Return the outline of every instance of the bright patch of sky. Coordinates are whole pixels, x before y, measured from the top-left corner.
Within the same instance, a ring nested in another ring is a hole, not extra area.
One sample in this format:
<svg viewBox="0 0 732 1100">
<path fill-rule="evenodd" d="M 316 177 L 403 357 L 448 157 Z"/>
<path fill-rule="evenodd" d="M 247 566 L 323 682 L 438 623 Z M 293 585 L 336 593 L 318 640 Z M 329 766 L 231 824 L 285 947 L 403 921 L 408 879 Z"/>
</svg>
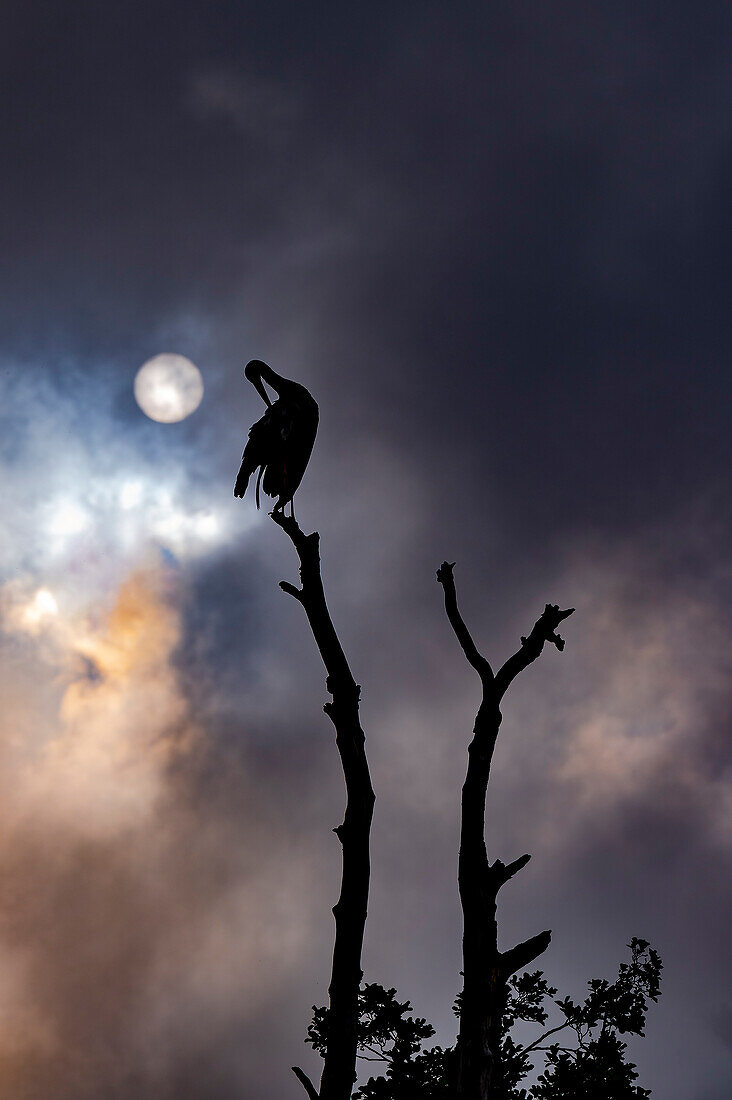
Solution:
<svg viewBox="0 0 732 1100">
<path fill-rule="evenodd" d="M 27 625 L 39 625 L 51 612 L 80 610 L 107 596 L 131 570 L 163 558 L 181 565 L 215 552 L 232 539 L 241 539 L 257 520 L 257 514 L 239 506 L 220 491 L 212 500 L 201 474 L 201 457 L 178 439 L 173 439 L 166 427 L 150 427 L 142 444 L 134 425 L 113 416 L 111 395 L 103 393 L 100 383 L 81 382 L 64 395 L 51 381 L 27 383 L 15 371 L 16 381 L 4 381 L 0 394 L 3 440 L 0 467 L 5 466 L 2 515 L 0 519 L 0 581 L 14 606 L 26 608 Z"/>
</svg>

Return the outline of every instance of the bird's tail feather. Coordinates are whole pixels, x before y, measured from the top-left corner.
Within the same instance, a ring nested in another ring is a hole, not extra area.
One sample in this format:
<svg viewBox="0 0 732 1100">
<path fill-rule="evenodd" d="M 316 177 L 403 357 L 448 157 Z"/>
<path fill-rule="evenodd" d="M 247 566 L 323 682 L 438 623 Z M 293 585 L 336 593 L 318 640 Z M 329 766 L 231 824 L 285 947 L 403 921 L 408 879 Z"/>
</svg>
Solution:
<svg viewBox="0 0 732 1100">
<path fill-rule="evenodd" d="M 260 484 L 264 470 L 264 466 L 260 466 L 257 478 L 255 492 L 256 506 L 258 510 L 260 506 Z"/>
<path fill-rule="evenodd" d="M 244 497 L 250 477 L 253 471 L 249 463 L 245 460 L 243 460 L 235 482 L 234 492 L 234 496 L 240 498 Z"/>
</svg>

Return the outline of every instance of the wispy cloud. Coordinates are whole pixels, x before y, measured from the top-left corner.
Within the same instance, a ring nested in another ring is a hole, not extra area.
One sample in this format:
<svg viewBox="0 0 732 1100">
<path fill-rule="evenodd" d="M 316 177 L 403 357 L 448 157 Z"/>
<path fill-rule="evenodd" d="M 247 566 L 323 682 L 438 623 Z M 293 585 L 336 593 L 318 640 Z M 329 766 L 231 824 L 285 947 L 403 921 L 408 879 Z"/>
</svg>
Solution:
<svg viewBox="0 0 732 1100">
<path fill-rule="evenodd" d="M 224 119 L 249 138 L 268 144 L 277 144 L 286 140 L 303 114 L 305 102 L 303 92 L 296 93 L 279 79 L 223 68 L 210 68 L 198 72 L 191 80 L 189 102 L 192 110 L 201 119 Z"/>
</svg>

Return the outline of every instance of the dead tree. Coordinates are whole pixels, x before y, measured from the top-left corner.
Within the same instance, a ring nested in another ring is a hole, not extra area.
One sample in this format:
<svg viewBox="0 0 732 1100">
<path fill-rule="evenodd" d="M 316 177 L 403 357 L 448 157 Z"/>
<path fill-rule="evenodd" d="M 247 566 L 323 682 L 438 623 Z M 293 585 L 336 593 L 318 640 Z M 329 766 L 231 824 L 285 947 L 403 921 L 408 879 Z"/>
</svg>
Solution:
<svg viewBox="0 0 732 1100">
<path fill-rule="evenodd" d="M 515 972 L 526 967 L 548 948 L 552 932 L 544 931 L 504 952 L 498 949 L 496 906 L 498 891 L 531 859 L 527 853 L 505 866 L 499 859 L 489 864 L 485 842 L 485 806 L 490 767 L 502 717 L 500 709 L 501 700 L 515 677 L 541 654 L 545 642 L 552 642 L 561 651 L 565 642 L 556 634 L 557 626 L 575 609 L 561 610 L 555 605 L 547 605 L 528 636 L 521 639 L 521 647 L 495 674 L 486 658 L 478 651 L 458 609 L 452 563 L 444 562 L 436 574 L 444 591 L 446 614 L 466 657 L 481 679 L 482 697 L 468 751 L 468 768 L 462 791 L 458 884 L 463 916 L 463 986 L 458 1043 L 456 1048 L 455 1089 L 457 1100 L 490 1100 L 496 1080 L 501 1038 L 501 1024 L 507 993 L 507 979 Z"/>
<path fill-rule="evenodd" d="M 292 1068 L 311 1100 L 349 1100 L 356 1077 L 358 996 L 362 976 L 361 955 L 367 909 L 370 874 L 369 839 L 375 799 L 365 751 L 365 739 L 359 716 L 360 687 L 356 684 L 327 608 L 321 575 L 318 533 L 304 534 L 293 517 L 285 517 L 284 512 L 273 512 L 272 517 L 291 539 L 299 558 L 301 587 L 282 581 L 279 586 L 302 605 L 326 670 L 326 687 L 332 698 L 323 708 L 333 724 L 345 780 L 347 799 L 344 821 L 334 830 L 342 846 L 342 875 L 340 895 L 334 908 L 335 938 L 329 996 L 327 1046 L 319 1091 L 300 1067 Z"/>
</svg>

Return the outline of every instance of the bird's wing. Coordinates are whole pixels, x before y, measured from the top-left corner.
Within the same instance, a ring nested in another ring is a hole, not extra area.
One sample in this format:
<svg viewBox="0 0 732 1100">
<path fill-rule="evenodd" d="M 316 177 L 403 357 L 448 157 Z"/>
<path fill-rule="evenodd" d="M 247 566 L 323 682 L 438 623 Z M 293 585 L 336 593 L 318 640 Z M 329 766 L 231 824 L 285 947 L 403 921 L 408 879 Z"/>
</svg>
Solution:
<svg viewBox="0 0 732 1100">
<path fill-rule="evenodd" d="M 278 422 L 280 418 L 275 406 L 270 406 L 263 416 L 251 428 L 249 432 L 234 490 L 234 495 L 238 497 L 244 497 L 250 477 L 258 467 L 264 468 L 270 460 L 273 450 L 276 449 L 279 432 Z"/>
<path fill-rule="evenodd" d="M 235 488 L 235 496 L 244 496 L 251 475 L 259 466 L 262 489 L 272 497 L 294 492 L 301 480 L 311 452 L 317 429 L 318 415 L 317 405 L 305 390 L 302 397 L 280 398 L 272 404 L 250 430 Z"/>
<path fill-rule="evenodd" d="M 244 496 L 251 475 L 259 467 L 264 491 L 275 496 L 280 491 L 278 486 L 281 479 L 282 455 L 293 429 L 293 418 L 283 401 L 279 400 L 271 405 L 260 419 L 250 429 L 234 491 L 236 496 Z M 276 487 L 273 492 L 271 487 L 273 480 Z"/>
<path fill-rule="evenodd" d="M 249 432 L 248 440 L 244 454 L 249 456 L 256 466 L 266 464 L 270 459 L 273 451 L 281 445 L 281 440 L 291 429 L 278 400 L 270 407 L 266 411 L 262 418 L 253 425 Z"/>
<path fill-rule="evenodd" d="M 317 429 L 318 415 L 317 405 L 306 392 L 306 400 L 290 400 L 286 402 L 279 425 L 279 446 L 276 454 L 265 472 L 263 484 L 264 491 L 273 496 L 285 496 L 288 500 L 300 484 L 311 454 Z"/>
</svg>

